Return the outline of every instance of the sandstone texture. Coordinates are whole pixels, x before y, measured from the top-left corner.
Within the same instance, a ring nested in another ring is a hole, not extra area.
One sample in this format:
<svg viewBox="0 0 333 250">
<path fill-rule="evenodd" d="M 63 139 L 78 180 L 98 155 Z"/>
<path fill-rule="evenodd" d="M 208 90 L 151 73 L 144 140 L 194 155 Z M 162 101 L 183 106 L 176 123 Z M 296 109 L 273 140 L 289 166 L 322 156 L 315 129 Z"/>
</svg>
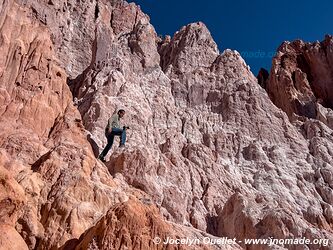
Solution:
<svg viewBox="0 0 333 250">
<path fill-rule="evenodd" d="M 332 37 L 327 36 L 323 42 L 310 44 L 299 41 L 281 44 L 269 75 L 262 70 L 259 83 L 237 51 L 227 49 L 220 52 L 207 27 L 201 22 L 188 24 L 171 36 L 159 37 L 146 14 L 137 5 L 123 1 L 62 1 L 0 0 L 0 195 L 0 248 L 7 249 L 9 245 L 19 249 L 310 249 L 333 249 L 333 185 L 332 62 Z M 118 148 L 117 138 L 105 164 L 95 159 L 106 143 L 104 131 L 108 118 L 120 108 L 126 109 L 124 123 L 130 127 L 125 148 Z M 153 243 L 155 238 L 237 238 L 238 245 L 166 245 Z M 244 238 L 281 238 L 329 239 L 328 245 L 244 245 Z"/>
<path fill-rule="evenodd" d="M 233 245 L 217 246 L 200 243 L 193 244 L 190 246 L 176 245 L 168 244 L 170 245 L 157 244 L 156 239 L 166 241 L 168 237 L 175 239 L 180 238 L 200 239 L 204 243 L 204 237 L 209 237 L 212 241 L 218 238 L 198 230 L 194 230 L 188 227 L 176 224 L 168 223 L 162 219 L 156 206 L 149 203 L 145 200 L 141 201 L 131 197 L 128 201 L 119 204 L 110 209 L 106 215 L 93 227 L 87 231 L 81 236 L 79 244 L 74 249 L 242 249 L 239 245 Z"/>
<path fill-rule="evenodd" d="M 58 64 L 50 37 L 48 29 L 39 23 L 32 20 L 27 13 L 27 9 L 12 1 L 5 1 L 1 7 L 1 59 L 0 68 L 1 102 L 0 137 L 1 151 L 0 155 L 2 184 L 1 193 L 1 219 L 7 224 L 15 227 L 18 233 L 10 237 L 18 237 L 17 242 L 25 241 L 27 246 L 32 249 L 42 249 L 59 247 L 68 240 L 79 236 L 108 210 L 109 206 L 126 198 L 125 194 L 118 191 L 115 181 L 109 178 L 109 174 L 105 167 L 96 161 L 86 137 L 79 112 L 73 105 L 71 93 L 66 83 L 66 73 Z"/>
</svg>

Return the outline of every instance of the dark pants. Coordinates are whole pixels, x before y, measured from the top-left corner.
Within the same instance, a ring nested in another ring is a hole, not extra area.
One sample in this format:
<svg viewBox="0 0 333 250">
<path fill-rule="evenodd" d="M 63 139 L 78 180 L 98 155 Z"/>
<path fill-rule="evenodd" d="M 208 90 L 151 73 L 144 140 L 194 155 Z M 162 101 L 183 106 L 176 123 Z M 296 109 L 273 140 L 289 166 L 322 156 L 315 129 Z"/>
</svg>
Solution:
<svg viewBox="0 0 333 250">
<path fill-rule="evenodd" d="M 125 145 L 126 139 L 126 129 L 114 128 L 112 128 L 112 132 L 107 135 L 107 144 L 103 151 L 102 152 L 100 156 L 103 157 L 105 157 L 111 148 L 113 144 L 114 140 L 114 136 L 120 136 L 120 146 L 123 145 Z"/>
</svg>

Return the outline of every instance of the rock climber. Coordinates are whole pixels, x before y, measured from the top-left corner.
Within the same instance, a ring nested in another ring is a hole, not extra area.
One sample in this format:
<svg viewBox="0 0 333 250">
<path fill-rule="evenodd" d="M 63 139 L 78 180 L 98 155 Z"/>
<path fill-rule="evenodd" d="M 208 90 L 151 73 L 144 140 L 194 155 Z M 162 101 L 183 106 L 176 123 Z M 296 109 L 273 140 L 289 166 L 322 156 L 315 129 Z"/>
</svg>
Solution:
<svg viewBox="0 0 333 250">
<path fill-rule="evenodd" d="M 121 148 L 125 146 L 126 138 L 126 129 L 130 129 L 129 128 L 128 126 L 123 126 L 121 129 L 120 120 L 124 117 L 125 113 L 125 110 L 121 109 L 116 112 L 118 113 L 112 115 L 110 119 L 109 118 L 108 123 L 105 129 L 105 135 L 107 138 L 107 144 L 104 149 L 101 153 L 98 158 L 99 159 L 104 162 L 106 162 L 105 157 L 111 148 L 113 144 L 114 140 L 114 136 L 120 136 L 120 143 L 119 147 Z"/>
</svg>

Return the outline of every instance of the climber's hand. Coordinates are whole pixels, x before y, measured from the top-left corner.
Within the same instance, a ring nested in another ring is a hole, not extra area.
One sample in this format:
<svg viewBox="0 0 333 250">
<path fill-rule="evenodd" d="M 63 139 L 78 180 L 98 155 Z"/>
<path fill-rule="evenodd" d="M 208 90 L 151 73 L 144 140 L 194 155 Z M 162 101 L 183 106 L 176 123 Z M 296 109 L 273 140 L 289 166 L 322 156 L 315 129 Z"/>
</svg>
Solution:
<svg viewBox="0 0 333 250">
<path fill-rule="evenodd" d="M 123 126 L 123 129 L 129 129 L 129 126 Z"/>
</svg>

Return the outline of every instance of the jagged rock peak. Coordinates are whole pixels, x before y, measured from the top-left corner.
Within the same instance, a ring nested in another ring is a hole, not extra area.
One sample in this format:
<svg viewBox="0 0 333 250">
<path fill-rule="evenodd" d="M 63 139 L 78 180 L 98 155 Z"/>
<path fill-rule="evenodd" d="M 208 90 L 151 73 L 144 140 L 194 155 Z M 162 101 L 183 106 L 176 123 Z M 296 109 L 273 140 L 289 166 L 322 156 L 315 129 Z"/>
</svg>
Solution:
<svg viewBox="0 0 333 250">
<path fill-rule="evenodd" d="M 267 83 L 267 91 L 272 100 L 275 104 L 286 112 L 291 119 L 299 117 L 314 118 L 319 119 L 327 124 L 331 116 L 326 108 L 333 109 L 333 39 L 331 35 L 326 35 L 322 42 L 317 41 L 312 43 L 296 40 L 292 42 L 283 42 L 279 48 L 276 55 L 273 59 L 272 66 L 269 79 Z"/>
<path fill-rule="evenodd" d="M 164 71 L 171 65 L 176 68 L 181 72 L 185 72 L 199 66 L 209 67 L 218 55 L 219 51 L 217 46 L 205 24 L 201 22 L 195 22 L 182 27 L 180 30 L 175 33 L 171 40 L 169 37 L 165 38 L 163 42 L 159 45 L 159 52 L 161 56 L 161 66 Z"/>
</svg>

